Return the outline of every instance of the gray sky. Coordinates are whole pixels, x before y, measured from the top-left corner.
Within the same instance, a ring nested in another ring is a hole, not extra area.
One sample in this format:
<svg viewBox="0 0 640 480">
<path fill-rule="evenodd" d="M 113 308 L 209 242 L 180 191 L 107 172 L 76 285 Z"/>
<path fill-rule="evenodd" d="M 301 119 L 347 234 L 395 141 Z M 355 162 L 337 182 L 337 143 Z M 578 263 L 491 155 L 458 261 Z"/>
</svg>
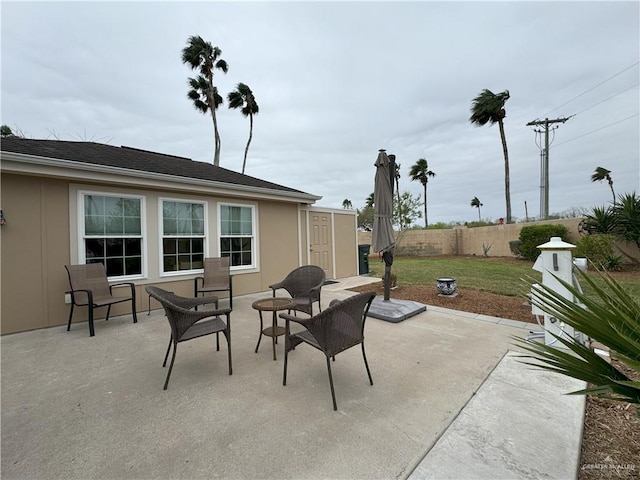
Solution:
<svg viewBox="0 0 640 480">
<path fill-rule="evenodd" d="M 34 138 L 93 141 L 128 146 L 212 162 L 214 150 L 211 116 L 198 113 L 187 98 L 187 77 L 195 75 L 180 59 L 188 36 L 199 35 L 219 47 L 230 68 L 228 74 L 217 73 L 216 82 L 224 97 L 239 81 L 250 85 L 260 106 L 245 173 L 323 197 L 318 206 L 341 208 L 344 198 L 360 208 L 373 190 L 374 164 L 379 147 L 395 154 L 401 166 L 400 190 L 422 195 L 421 183 L 409 181 L 409 167 L 423 157 L 437 175 L 428 184 L 428 223 L 477 220 L 478 211 L 469 204 L 475 195 L 483 202 L 482 218 L 494 220 L 505 215 L 504 164 L 498 126 L 473 127 L 468 121 L 472 99 L 485 87 L 497 93 L 509 89 L 505 127 L 509 151 L 513 217 L 524 220 L 526 201 L 530 218 L 540 214 L 540 162 L 535 132 L 524 124 L 532 120 L 577 115 L 557 129 L 550 152 L 550 213 L 611 203 L 609 185 L 590 182 L 590 176 L 598 165 L 611 170 L 616 193 L 640 192 L 639 114 L 640 2 L 55 2 L 29 3 L 1 1 L 1 122 Z M 250 121 L 224 105 L 217 111 L 222 142 L 220 166 L 240 172 Z"/>
</svg>

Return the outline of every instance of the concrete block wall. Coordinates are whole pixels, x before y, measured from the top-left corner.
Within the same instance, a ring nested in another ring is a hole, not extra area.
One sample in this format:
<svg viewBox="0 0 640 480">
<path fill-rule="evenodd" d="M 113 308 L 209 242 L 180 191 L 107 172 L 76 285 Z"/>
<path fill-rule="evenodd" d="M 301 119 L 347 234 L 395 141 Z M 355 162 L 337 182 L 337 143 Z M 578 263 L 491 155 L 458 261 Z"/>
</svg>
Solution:
<svg viewBox="0 0 640 480">
<path fill-rule="evenodd" d="M 581 218 L 569 218 L 536 222 L 510 224 L 471 228 L 462 226 L 451 229 L 408 230 L 400 233 L 396 232 L 396 255 L 403 256 L 456 255 L 483 255 L 483 245 L 491 246 L 488 251 L 488 256 L 513 256 L 508 242 L 519 239 L 520 230 L 525 226 L 540 224 L 561 224 L 566 226 L 569 232 L 568 240 L 575 244 L 580 238 L 578 228 Z M 358 232 L 358 244 L 371 244 L 372 232 Z"/>
</svg>

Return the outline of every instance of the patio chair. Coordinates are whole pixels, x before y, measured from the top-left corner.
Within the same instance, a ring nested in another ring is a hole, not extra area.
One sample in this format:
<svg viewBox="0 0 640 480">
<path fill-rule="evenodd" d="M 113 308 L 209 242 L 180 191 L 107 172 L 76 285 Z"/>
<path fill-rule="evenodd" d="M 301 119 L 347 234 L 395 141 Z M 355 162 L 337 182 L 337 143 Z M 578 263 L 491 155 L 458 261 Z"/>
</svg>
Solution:
<svg viewBox="0 0 640 480">
<path fill-rule="evenodd" d="M 293 310 L 305 312 L 311 316 L 313 315 L 313 303 L 318 301 L 319 310 L 321 311 L 320 301 L 321 289 L 325 281 L 325 273 L 323 269 L 314 265 L 300 266 L 288 274 L 284 280 L 275 284 L 269 286 L 273 291 L 274 298 L 278 289 L 285 289 L 293 299 L 295 305 Z"/>
<path fill-rule="evenodd" d="M 107 306 L 106 320 L 109 320 L 110 309 L 113 304 L 131 301 L 132 307 L 133 323 L 137 323 L 135 285 L 130 282 L 125 282 L 113 284 L 108 283 L 106 272 L 103 263 L 92 263 L 80 265 L 65 265 L 69 280 L 70 290 L 64 293 L 71 295 L 71 304 L 67 330 L 69 332 L 75 306 L 87 306 L 90 336 L 94 336 L 94 309 L 100 307 Z M 129 286 L 131 295 L 125 297 L 113 296 L 112 291 L 114 287 Z"/>
<path fill-rule="evenodd" d="M 177 351 L 177 344 L 183 342 L 215 333 L 223 333 L 226 337 L 228 349 L 228 361 L 229 375 L 232 375 L 232 363 L 230 329 L 230 319 L 231 307 L 212 310 L 206 310 L 196 311 L 191 309 L 198 305 L 213 304 L 217 305 L 218 299 L 214 297 L 189 298 L 179 296 L 158 287 L 148 286 L 146 290 L 148 294 L 157 300 L 163 307 L 171 328 L 171 335 L 163 364 L 164 368 L 173 344 L 173 353 L 163 390 L 167 389 Z M 223 314 L 226 318 L 226 322 L 221 318 Z"/>
<path fill-rule="evenodd" d="M 373 382 L 366 357 L 364 345 L 364 327 L 368 310 L 375 296 L 375 292 L 364 292 L 351 297 L 343 301 L 333 300 L 329 307 L 315 316 L 308 318 L 299 318 L 283 312 L 279 317 L 285 319 L 285 350 L 283 382 L 286 386 L 288 359 L 288 353 L 302 343 L 307 343 L 325 354 L 334 409 L 337 410 L 337 406 L 332 376 L 330 357 L 335 361 L 335 355 L 359 344 L 361 345 L 365 365 L 371 386 Z M 295 322 L 303 326 L 305 330 L 292 334 L 290 330 L 290 322 Z"/>
<path fill-rule="evenodd" d="M 204 259 L 204 269 L 203 276 L 199 276 L 194 279 L 194 297 L 198 297 L 202 293 L 218 292 L 229 291 L 229 308 L 233 309 L 232 284 L 232 277 L 230 273 L 230 257 L 211 257 Z"/>
</svg>

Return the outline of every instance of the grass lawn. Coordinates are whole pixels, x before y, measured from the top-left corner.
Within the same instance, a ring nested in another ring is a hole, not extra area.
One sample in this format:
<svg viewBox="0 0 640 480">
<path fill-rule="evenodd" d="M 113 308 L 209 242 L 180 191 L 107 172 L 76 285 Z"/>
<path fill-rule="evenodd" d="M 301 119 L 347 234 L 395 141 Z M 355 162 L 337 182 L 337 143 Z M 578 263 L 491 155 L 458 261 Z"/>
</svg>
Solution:
<svg viewBox="0 0 640 480">
<path fill-rule="evenodd" d="M 451 256 L 434 256 L 430 257 L 395 257 L 391 272 L 397 274 L 398 284 L 409 285 L 435 285 L 436 279 L 440 277 L 454 277 L 460 287 L 484 291 L 510 296 L 523 296 L 530 292 L 530 283 L 541 281 L 542 275 L 532 269 L 533 262 L 509 257 Z M 611 272 L 611 276 L 640 303 L 640 269 L 630 271 L 618 272 Z M 371 254 L 369 258 L 370 275 L 381 277 L 384 273 L 384 262 L 377 259 L 377 254 Z M 590 275 L 600 284 L 596 271 L 590 270 Z M 582 281 L 581 286 L 588 295 L 589 290 Z"/>
</svg>

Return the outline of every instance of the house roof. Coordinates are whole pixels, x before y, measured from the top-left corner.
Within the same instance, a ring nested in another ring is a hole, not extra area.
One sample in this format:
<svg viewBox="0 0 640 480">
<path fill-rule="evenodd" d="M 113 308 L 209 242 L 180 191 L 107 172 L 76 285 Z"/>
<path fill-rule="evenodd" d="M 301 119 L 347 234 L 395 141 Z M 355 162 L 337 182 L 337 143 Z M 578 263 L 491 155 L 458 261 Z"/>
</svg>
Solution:
<svg viewBox="0 0 640 480">
<path fill-rule="evenodd" d="M 75 162 L 89 166 L 94 165 L 180 177 L 184 179 L 195 179 L 249 189 L 253 188 L 280 194 L 299 195 L 304 198 L 314 201 L 321 198 L 301 191 L 246 175 L 207 163 L 192 160 L 188 158 L 153 152 L 125 146 L 118 147 L 99 143 L 51 140 L 27 139 L 16 137 L 3 137 L 0 143 L 0 151 L 35 157 Z"/>
</svg>

